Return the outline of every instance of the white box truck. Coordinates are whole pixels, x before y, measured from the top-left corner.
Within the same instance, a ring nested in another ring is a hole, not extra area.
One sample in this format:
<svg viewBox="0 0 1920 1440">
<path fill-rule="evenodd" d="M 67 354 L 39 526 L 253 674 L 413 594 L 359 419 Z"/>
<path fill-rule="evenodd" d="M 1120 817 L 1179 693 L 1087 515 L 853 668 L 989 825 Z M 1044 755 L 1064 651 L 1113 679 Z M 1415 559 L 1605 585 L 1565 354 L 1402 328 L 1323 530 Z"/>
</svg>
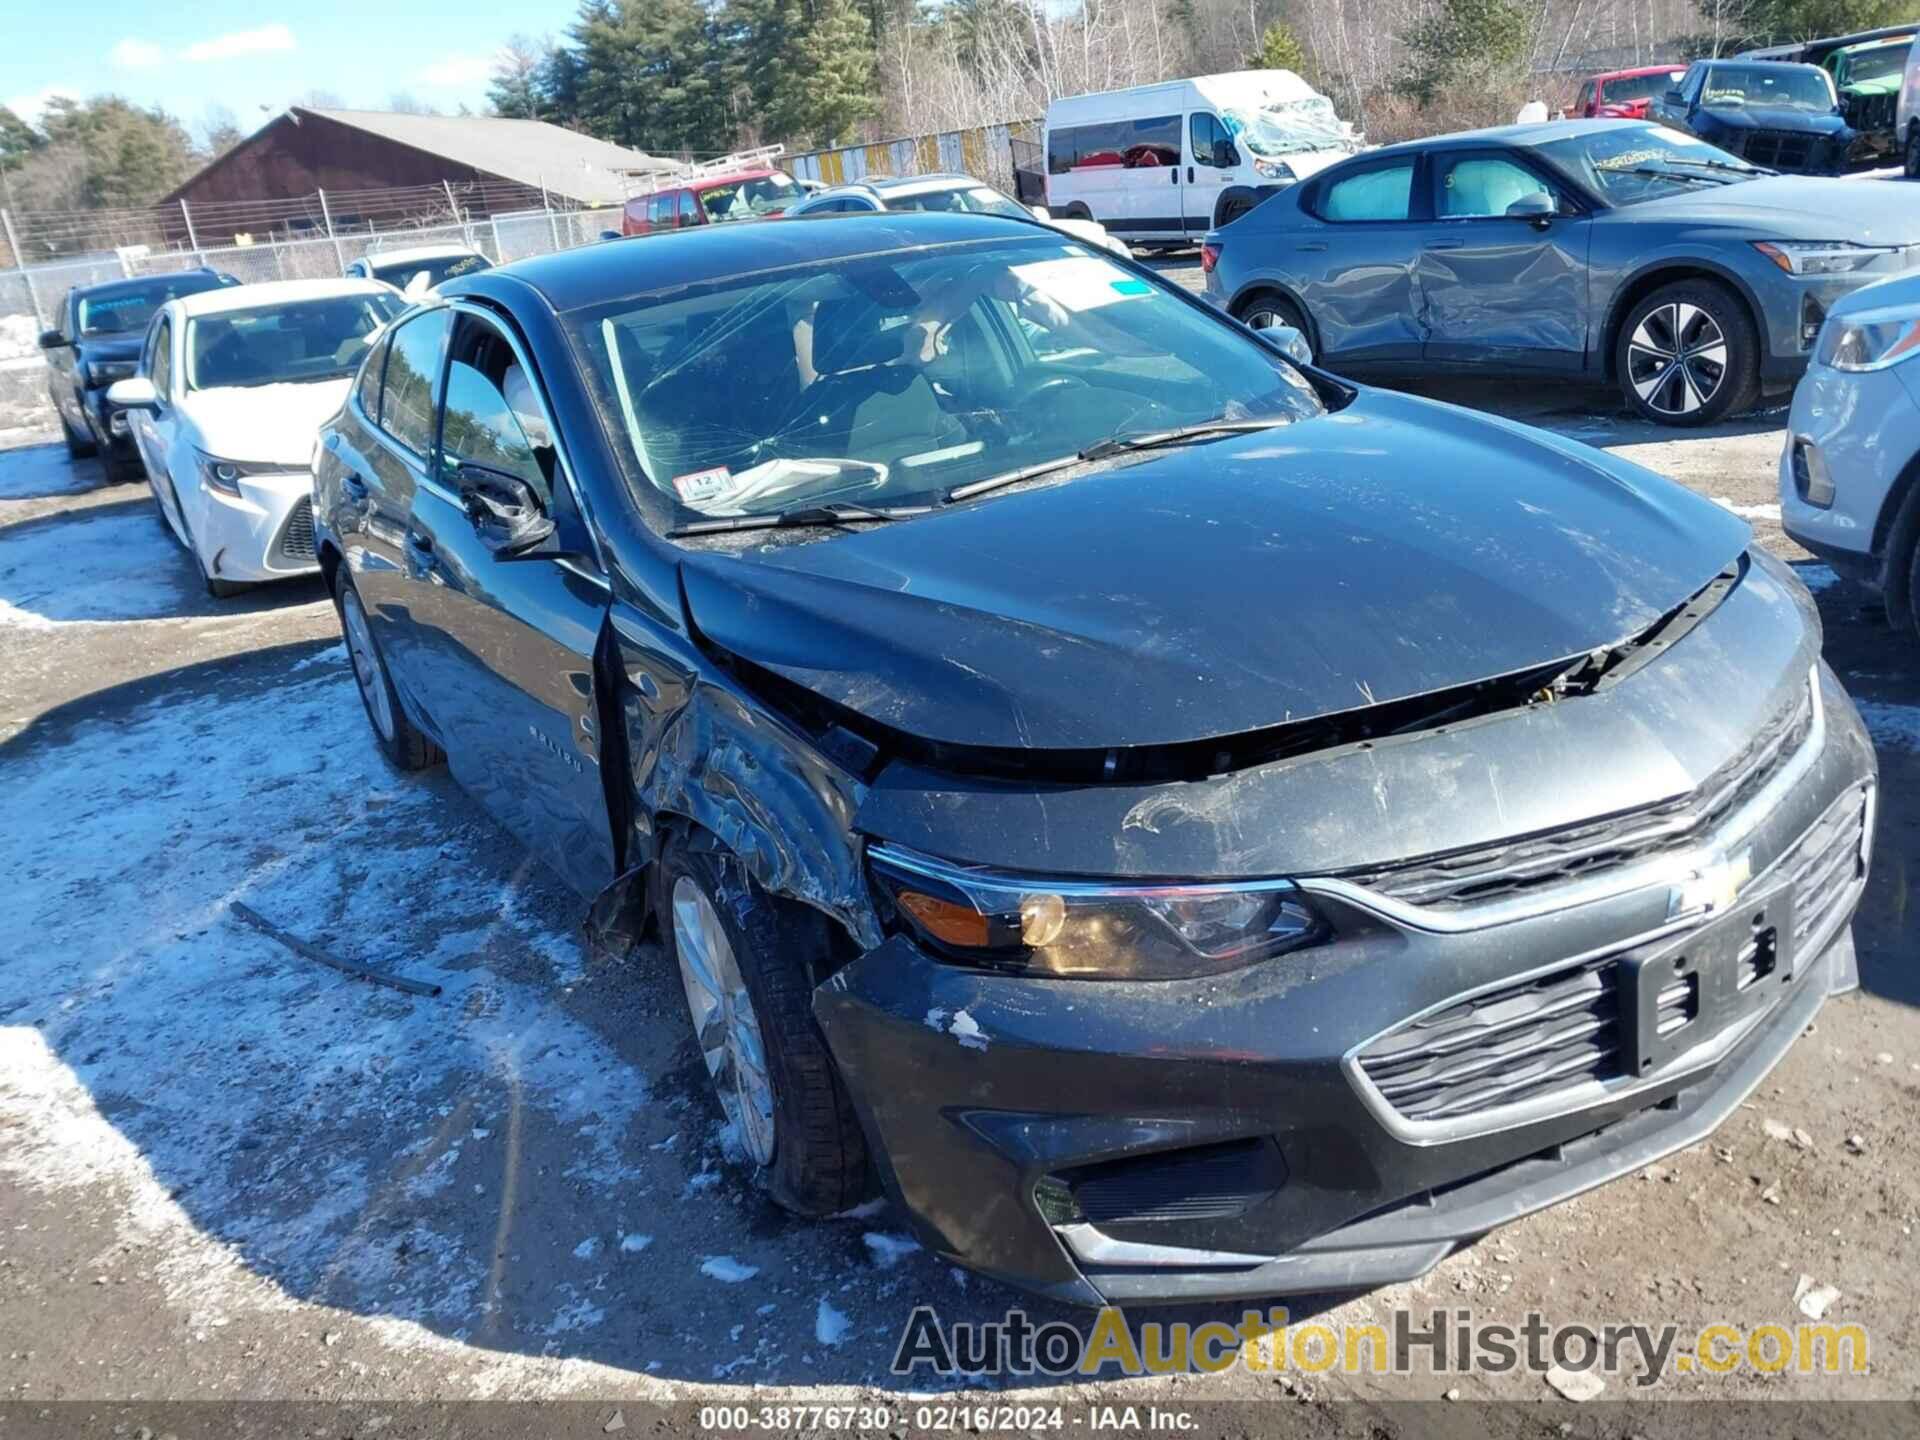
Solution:
<svg viewBox="0 0 1920 1440">
<path fill-rule="evenodd" d="M 1212 75 L 1054 100 L 1045 119 L 1046 204 L 1059 217 L 1097 220 L 1110 232 L 1135 243 L 1175 245 L 1193 243 L 1209 229 L 1238 217 L 1268 195 L 1362 149 L 1364 139 L 1337 117 L 1332 103 L 1290 70 L 1255 70 Z"/>
</svg>

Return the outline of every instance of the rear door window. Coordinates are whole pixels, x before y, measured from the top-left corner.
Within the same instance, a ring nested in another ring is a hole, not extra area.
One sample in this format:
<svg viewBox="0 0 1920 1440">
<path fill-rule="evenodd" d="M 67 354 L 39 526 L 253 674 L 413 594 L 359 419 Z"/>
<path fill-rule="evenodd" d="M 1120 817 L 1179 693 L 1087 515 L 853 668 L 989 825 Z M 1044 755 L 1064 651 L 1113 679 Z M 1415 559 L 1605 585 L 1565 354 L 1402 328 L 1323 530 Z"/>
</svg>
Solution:
<svg viewBox="0 0 1920 1440">
<path fill-rule="evenodd" d="M 383 338 L 371 351 L 363 364 L 356 391 L 360 407 L 367 419 L 377 425 L 379 420 L 382 378 L 387 356 L 389 342 Z"/>
<path fill-rule="evenodd" d="M 1415 161 L 1410 158 L 1344 175 L 1326 185 L 1316 200 L 1317 213 L 1325 220 L 1342 223 L 1406 221 L 1411 218 Z"/>
</svg>

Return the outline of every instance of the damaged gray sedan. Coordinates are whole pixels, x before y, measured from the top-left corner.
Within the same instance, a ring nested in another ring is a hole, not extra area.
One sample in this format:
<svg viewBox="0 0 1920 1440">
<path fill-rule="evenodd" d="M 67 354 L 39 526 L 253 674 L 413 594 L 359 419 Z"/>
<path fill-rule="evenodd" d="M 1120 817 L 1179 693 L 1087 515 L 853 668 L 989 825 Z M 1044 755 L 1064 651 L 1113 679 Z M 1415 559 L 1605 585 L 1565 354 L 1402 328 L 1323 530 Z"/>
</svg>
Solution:
<svg viewBox="0 0 1920 1440">
<path fill-rule="evenodd" d="M 1827 997 L 1857 983 L 1850 924 L 1867 872 L 1876 769 L 1854 709 L 1824 663 L 1809 595 L 1731 514 L 1647 472 L 1553 435 L 1328 377 L 1139 268 L 1037 225 L 982 216 L 908 214 L 848 225 L 720 227 L 547 257 L 456 280 L 390 328 L 326 431 L 316 472 L 316 534 L 376 741 L 403 768 L 444 761 L 479 801 L 587 899 L 592 927 L 615 952 L 677 973 L 719 1103 L 774 1197 L 807 1215 L 843 1210 L 876 1184 L 904 1208 L 930 1251 L 1076 1303 L 1263 1296 L 1409 1279 L 1477 1235 L 1702 1139 L 1760 1082 Z"/>
</svg>

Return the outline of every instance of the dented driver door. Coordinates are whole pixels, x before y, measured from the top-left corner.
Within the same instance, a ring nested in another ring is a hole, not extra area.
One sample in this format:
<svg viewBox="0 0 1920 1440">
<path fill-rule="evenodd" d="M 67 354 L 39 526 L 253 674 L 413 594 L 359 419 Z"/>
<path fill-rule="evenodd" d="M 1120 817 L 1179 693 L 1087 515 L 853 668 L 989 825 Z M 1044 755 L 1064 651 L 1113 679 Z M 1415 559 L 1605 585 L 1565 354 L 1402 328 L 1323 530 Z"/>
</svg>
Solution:
<svg viewBox="0 0 1920 1440">
<path fill-rule="evenodd" d="M 615 853 L 601 770 L 604 740 L 596 696 L 595 657 L 611 596 L 527 361 L 494 322 L 456 306 L 435 458 L 414 499 L 405 548 L 415 667 L 424 693 L 432 694 L 450 768 L 462 785 L 577 892 L 591 899 L 615 877 Z M 539 543 L 520 550 L 482 495 L 498 504 L 511 496 L 532 500 L 551 532 Z"/>
</svg>

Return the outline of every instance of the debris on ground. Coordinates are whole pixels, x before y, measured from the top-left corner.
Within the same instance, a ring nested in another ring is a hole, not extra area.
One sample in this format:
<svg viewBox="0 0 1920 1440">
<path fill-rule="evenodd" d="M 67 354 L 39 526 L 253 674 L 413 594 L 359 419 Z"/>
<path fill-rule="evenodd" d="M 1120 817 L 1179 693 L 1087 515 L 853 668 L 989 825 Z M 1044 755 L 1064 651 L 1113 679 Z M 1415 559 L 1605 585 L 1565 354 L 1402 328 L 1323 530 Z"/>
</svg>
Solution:
<svg viewBox="0 0 1920 1440">
<path fill-rule="evenodd" d="M 1598 1376 L 1589 1371 L 1572 1371 L 1558 1365 L 1552 1365 L 1545 1374 L 1546 1383 L 1566 1399 L 1577 1402 L 1591 1401 L 1601 1395 L 1605 1388 L 1605 1382 Z"/>
<path fill-rule="evenodd" d="M 1852 1154 L 1863 1154 L 1867 1148 L 1867 1142 L 1864 1136 L 1857 1133 L 1848 1135 L 1845 1143 L 1847 1148 Z"/>
<path fill-rule="evenodd" d="M 1841 1293 L 1835 1286 L 1816 1284 L 1810 1275 L 1802 1273 L 1798 1278 L 1794 1293 L 1794 1301 L 1801 1313 L 1809 1319 L 1819 1320 L 1824 1318 L 1834 1303 L 1840 1298 Z"/>
</svg>

